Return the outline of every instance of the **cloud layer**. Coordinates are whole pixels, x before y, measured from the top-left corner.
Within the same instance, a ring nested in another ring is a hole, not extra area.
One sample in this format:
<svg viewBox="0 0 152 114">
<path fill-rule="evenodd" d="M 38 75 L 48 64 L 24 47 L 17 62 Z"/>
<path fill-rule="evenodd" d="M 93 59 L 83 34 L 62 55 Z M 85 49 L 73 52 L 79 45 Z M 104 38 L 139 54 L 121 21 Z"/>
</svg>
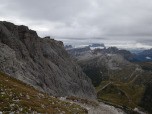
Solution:
<svg viewBox="0 0 152 114">
<path fill-rule="evenodd" d="M 1 4 L 0 5 L 0 21 L 8 21 L 12 22 L 16 24 L 21 24 L 29 26 L 29 28 L 36 30 L 41 37 L 49 35 L 58 40 L 62 40 L 66 44 L 80 45 L 84 45 L 92 43 L 104 43 L 108 46 L 115 46 L 127 48 L 142 48 L 140 47 L 148 48 L 152 47 L 151 39 L 152 41 L 152 14 L 151 16 L 152 8 L 152 1 L 150 0 L 90 0 L 44 0 L 46 1 L 38 0 L 0 0 Z"/>
</svg>

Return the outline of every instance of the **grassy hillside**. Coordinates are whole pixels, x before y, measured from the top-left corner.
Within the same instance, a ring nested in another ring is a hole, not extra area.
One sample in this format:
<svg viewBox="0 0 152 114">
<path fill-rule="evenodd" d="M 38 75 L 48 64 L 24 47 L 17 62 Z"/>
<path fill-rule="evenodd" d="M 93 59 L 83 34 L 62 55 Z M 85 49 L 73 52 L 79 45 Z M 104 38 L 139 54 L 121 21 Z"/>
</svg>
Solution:
<svg viewBox="0 0 152 114">
<path fill-rule="evenodd" d="M 151 95 L 152 97 L 152 92 L 151 87 L 152 89 L 152 82 L 151 84 L 152 78 L 152 73 L 148 71 L 142 71 L 140 74 L 136 75 L 133 79 L 126 82 L 116 81 L 110 81 L 112 82 L 107 81 L 101 82 L 99 87 L 96 87 L 97 95 L 98 99 L 99 99 L 113 103 L 121 106 L 126 107 L 130 109 L 135 109 L 133 108 L 137 107 L 140 109 L 148 111 L 150 113 L 152 113 L 152 100 Z M 107 83 L 108 83 L 110 84 L 108 86 Z M 107 87 L 104 87 L 105 86 Z"/>
<path fill-rule="evenodd" d="M 5 74 L 1 72 L 0 73 L 0 95 L 0 112 L 3 112 L 3 114 L 7 114 L 11 112 L 18 113 L 43 113 L 54 114 L 58 113 L 73 114 L 73 113 L 78 114 L 76 113 L 82 114 L 86 114 L 87 112 L 87 110 L 86 109 L 81 107 L 78 105 L 68 103 L 49 96 L 44 93 L 34 89 L 34 88 L 16 79 Z"/>
</svg>

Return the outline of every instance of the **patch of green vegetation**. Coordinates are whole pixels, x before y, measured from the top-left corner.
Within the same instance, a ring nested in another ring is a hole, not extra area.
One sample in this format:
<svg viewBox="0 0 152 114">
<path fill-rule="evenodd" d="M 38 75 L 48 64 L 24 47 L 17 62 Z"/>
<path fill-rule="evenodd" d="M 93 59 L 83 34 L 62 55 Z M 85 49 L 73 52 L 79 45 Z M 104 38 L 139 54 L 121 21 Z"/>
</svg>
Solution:
<svg viewBox="0 0 152 114">
<path fill-rule="evenodd" d="M 118 105 L 125 106 L 129 108 L 134 108 L 135 106 L 130 100 L 126 94 L 127 93 L 124 93 L 121 89 L 117 88 L 119 87 L 113 84 L 109 84 L 107 87 L 97 93 L 97 97 L 100 99 L 102 99 L 113 103 Z"/>
<path fill-rule="evenodd" d="M 150 88 L 148 90 L 149 85 L 147 88 L 147 81 L 149 82 L 151 76 L 150 76 L 149 72 L 142 72 L 142 73 L 138 75 L 140 76 L 136 76 L 134 80 L 133 78 L 133 81 L 126 83 L 115 81 L 111 82 L 108 86 L 97 93 L 97 98 L 102 100 L 107 101 L 111 103 L 116 104 L 121 106 L 126 107 L 130 109 L 135 109 L 133 108 L 138 107 L 140 109 L 148 111 L 151 113 L 152 109 L 150 106 L 152 105 L 151 98 L 150 96 L 152 96 Z M 103 86 L 101 87 L 96 88 L 97 91 L 109 82 L 102 82 Z M 143 79 L 143 75 L 145 74 L 145 76 Z"/>
<path fill-rule="evenodd" d="M 145 86 L 132 85 L 128 84 L 122 84 L 118 86 L 121 91 L 125 92 L 126 96 L 127 95 L 131 102 L 137 106 L 141 101 L 142 96 L 145 91 Z"/>
<path fill-rule="evenodd" d="M 88 113 L 86 109 L 79 106 L 80 105 L 72 104 L 67 102 L 61 101 L 55 98 L 49 96 L 44 93 L 34 89 L 33 87 L 26 84 L 16 79 L 5 74 L 1 72 L 0 73 L 0 95 L 0 111 L 4 112 L 3 113 L 3 114 L 7 114 L 11 112 L 18 113 L 45 113 L 52 114 L 61 113 L 70 114 L 75 113 L 84 114 Z"/>
<path fill-rule="evenodd" d="M 96 92 L 97 92 L 109 83 L 111 82 L 109 81 L 102 81 L 98 87 L 95 87 Z"/>
<path fill-rule="evenodd" d="M 135 76 L 134 74 L 131 78 L 130 76 L 132 75 L 133 71 L 133 70 L 128 69 L 126 70 L 121 70 L 114 73 L 110 76 L 110 79 L 113 81 L 120 81 L 124 83 L 127 82 L 131 81 Z"/>
</svg>

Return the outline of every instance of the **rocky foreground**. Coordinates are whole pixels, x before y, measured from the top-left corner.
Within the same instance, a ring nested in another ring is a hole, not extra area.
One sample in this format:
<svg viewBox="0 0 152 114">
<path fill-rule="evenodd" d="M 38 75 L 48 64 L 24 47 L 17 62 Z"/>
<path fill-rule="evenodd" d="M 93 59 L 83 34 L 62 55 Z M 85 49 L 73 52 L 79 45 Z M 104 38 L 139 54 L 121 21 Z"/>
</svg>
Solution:
<svg viewBox="0 0 152 114">
<path fill-rule="evenodd" d="M 88 103 L 81 102 L 84 100 L 80 99 L 82 100 L 78 99 L 74 98 L 76 99 L 69 99 L 64 97 L 60 97 L 62 98 L 58 98 L 63 101 L 70 102 L 70 103 L 79 105 L 84 108 L 88 110 L 88 114 L 128 114 L 126 113 L 122 110 L 118 108 L 116 108 L 112 106 L 107 105 L 103 103 L 95 104 L 96 103 L 86 102 Z"/>
</svg>

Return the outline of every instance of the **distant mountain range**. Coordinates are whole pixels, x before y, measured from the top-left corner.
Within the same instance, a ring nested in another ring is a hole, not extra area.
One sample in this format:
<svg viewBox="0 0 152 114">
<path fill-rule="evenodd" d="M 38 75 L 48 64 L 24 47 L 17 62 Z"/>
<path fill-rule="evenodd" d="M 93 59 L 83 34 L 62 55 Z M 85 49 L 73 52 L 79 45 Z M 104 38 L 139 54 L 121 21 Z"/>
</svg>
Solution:
<svg viewBox="0 0 152 114">
<path fill-rule="evenodd" d="M 134 57 L 141 61 L 148 61 L 152 62 L 152 49 L 148 49 L 150 50 L 144 50 L 143 52 L 139 53 L 133 53 Z"/>
<path fill-rule="evenodd" d="M 66 49 L 70 54 L 74 56 L 78 56 L 84 53 L 85 52 L 86 52 L 91 50 L 89 46 L 85 46 L 87 47 L 83 47 L 73 48 L 66 48 Z"/>
<path fill-rule="evenodd" d="M 124 50 L 119 50 L 118 48 L 114 47 L 110 47 L 106 49 L 107 48 L 103 45 L 105 44 L 91 44 L 91 45 L 84 47 L 77 48 L 73 48 L 71 45 L 67 46 L 65 46 L 66 50 L 72 55 L 74 56 L 78 56 L 84 53 L 95 49 L 97 52 L 97 50 L 101 52 L 103 54 L 107 53 L 108 54 L 118 54 L 122 55 L 125 59 L 131 62 L 140 62 L 139 60 L 134 57 L 130 51 Z"/>
<path fill-rule="evenodd" d="M 106 46 L 102 43 L 103 44 L 94 43 L 88 46 L 91 47 L 104 47 Z"/>
<path fill-rule="evenodd" d="M 130 51 L 126 50 L 119 50 L 118 48 L 114 47 L 110 47 L 107 49 L 102 50 L 103 53 L 114 54 L 118 54 L 122 55 L 125 59 L 131 62 L 141 62 L 139 60 L 134 57 Z"/>
</svg>

